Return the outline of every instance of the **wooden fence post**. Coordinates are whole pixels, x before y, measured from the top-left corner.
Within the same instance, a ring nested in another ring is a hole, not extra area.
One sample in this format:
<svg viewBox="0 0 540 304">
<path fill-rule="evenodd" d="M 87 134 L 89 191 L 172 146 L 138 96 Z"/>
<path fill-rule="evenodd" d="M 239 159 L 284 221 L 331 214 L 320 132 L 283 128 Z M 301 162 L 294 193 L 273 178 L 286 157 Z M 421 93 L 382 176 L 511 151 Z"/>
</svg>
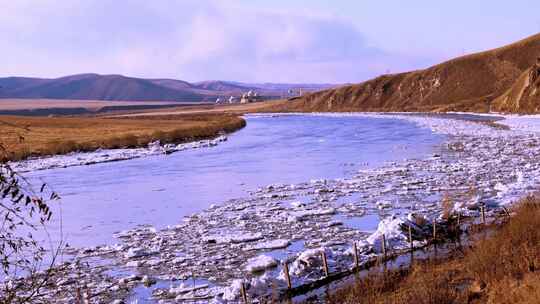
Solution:
<svg viewBox="0 0 540 304">
<path fill-rule="evenodd" d="M 408 225 L 408 233 L 410 245 L 410 250 L 413 251 L 414 249 L 413 242 L 412 233 L 412 229 L 411 225 Z"/>
<path fill-rule="evenodd" d="M 245 282 L 243 281 L 242 280 L 241 287 L 241 294 L 244 304 L 247 304 L 248 302 L 247 294 L 245 286 Z"/>
<path fill-rule="evenodd" d="M 359 266 L 359 260 L 357 247 L 356 240 L 353 244 L 354 256 L 355 268 L 358 268 Z"/>
<path fill-rule="evenodd" d="M 287 283 L 288 290 L 292 288 L 291 280 L 289 272 L 288 262 L 286 261 L 285 260 L 283 267 L 284 265 L 284 270 Z"/>
<path fill-rule="evenodd" d="M 481 213 L 482 221 L 483 225 L 486 225 L 485 209 L 485 205 L 483 203 L 481 206 Z"/>
<path fill-rule="evenodd" d="M 322 257 L 323 267 L 325 274 L 325 275 L 327 278 L 329 274 L 329 270 L 326 256 L 326 254 L 324 250 L 321 253 Z"/>
<path fill-rule="evenodd" d="M 436 228 L 437 224 L 435 218 L 433 221 L 433 240 L 435 241 L 437 237 L 437 226 Z"/>
<path fill-rule="evenodd" d="M 386 239 L 385 234 L 382 234 L 382 250 L 384 258 L 386 261 L 387 254 L 386 243 Z"/>
</svg>

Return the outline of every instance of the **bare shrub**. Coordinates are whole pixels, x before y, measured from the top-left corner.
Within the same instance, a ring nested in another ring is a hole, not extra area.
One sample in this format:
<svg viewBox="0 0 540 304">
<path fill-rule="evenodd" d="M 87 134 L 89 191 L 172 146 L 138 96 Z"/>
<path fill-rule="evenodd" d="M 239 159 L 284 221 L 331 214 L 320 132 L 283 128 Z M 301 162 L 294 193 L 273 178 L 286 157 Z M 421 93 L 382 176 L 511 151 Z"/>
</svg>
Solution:
<svg viewBox="0 0 540 304">
<path fill-rule="evenodd" d="M 60 198 L 56 193 L 48 189 L 47 185 L 42 184 L 39 190 L 35 190 L 26 180 L 12 169 L 7 161 L 9 153 L 0 141 L 0 219 L 1 223 L 0 228 L 0 271 L 3 275 L 0 279 L 0 303 L 32 303 L 39 299 L 41 289 L 46 285 L 62 243 L 60 242 L 56 248 L 51 245 L 48 252 L 33 235 L 36 231 L 45 229 L 45 224 L 52 218 L 52 212 L 47 204 Z"/>
</svg>

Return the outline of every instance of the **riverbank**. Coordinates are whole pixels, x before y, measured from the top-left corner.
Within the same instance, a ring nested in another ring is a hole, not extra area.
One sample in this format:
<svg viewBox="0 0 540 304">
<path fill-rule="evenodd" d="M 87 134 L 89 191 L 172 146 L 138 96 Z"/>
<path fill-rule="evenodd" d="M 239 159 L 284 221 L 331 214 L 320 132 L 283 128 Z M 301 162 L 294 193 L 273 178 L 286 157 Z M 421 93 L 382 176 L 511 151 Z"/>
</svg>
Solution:
<svg viewBox="0 0 540 304">
<path fill-rule="evenodd" d="M 162 144 L 176 144 L 214 138 L 224 133 L 232 132 L 244 127 L 246 123 L 244 119 L 236 115 L 220 113 L 222 114 L 194 114 L 153 116 L 133 118 L 112 119 L 93 117 L 36 117 L 4 116 L 0 117 L 0 141 L 7 152 L 4 160 L 21 160 L 36 157 L 67 154 L 73 152 L 88 152 L 100 149 L 113 149 L 147 147 L 150 143 L 158 141 Z"/>
<path fill-rule="evenodd" d="M 448 256 L 416 262 L 411 267 L 385 272 L 372 272 L 366 277 L 354 283 L 331 292 L 325 301 L 327 303 L 404 303 L 434 304 L 455 303 L 490 303 L 494 304 L 527 303 L 539 303 L 540 295 L 540 275 L 538 271 L 540 264 L 540 231 L 534 228 L 540 226 L 540 199 L 535 195 L 522 200 L 512 208 L 513 215 L 502 222 L 477 231 L 467 237 L 472 240 L 466 248 L 458 247 L 451 251 Z"/>
</svg>

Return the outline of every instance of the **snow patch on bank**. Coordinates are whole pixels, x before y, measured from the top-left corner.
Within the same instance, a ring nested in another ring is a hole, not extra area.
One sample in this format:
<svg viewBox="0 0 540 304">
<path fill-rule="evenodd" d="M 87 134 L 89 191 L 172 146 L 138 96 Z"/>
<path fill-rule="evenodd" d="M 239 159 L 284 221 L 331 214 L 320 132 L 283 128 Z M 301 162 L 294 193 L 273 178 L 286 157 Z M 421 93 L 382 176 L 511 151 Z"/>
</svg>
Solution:
<svg viewBox="0 0 540 304">
<path fill-rule="evenodd" d="M 220 136 L 214 139 L 198 141 L 194 142 L 178 144 L 171 144 L 161 145 L 159 141 L 151 143 L 145 148 L 113 149 L 100 149 L 93 152 L 88 152 L 84 153 L 76 152 L 64 155 L 60 155 L 48 157 L 31 158 L 23 161 L 15 162 L 10 162 L 10 166 L 18 172 L 26 172 L 58 168 L 62 168 L 125 160 L 151 156 L 169 154 L 185 150 L 212 147 L 227 140 L 227 136 Z"/>
<path fill-rule="evenodd" d="M 504 119 L 497 122 L 498 123 L 507 126 L 513 130 L 517 130 L 527 132 L 532 132 L 536 133 L 540 132 L 540 115 L 525 115 L 521 116 L 515 115 L 503 115 Z"/>
<path fill-rule="evenodd" d="M 491 117 L 497 117 L 502 119 L 495 122 L 501 125 L 504 125 L 515 131 L 521 131 L 529 133 L 536 133 L 540 132 L 540 114 L 527 115 L 511 114 L 506 114 L 497 112 L 483 113 L 457 112 L 448 112 L 454 114 L 469 115 Z"/>
</svg>

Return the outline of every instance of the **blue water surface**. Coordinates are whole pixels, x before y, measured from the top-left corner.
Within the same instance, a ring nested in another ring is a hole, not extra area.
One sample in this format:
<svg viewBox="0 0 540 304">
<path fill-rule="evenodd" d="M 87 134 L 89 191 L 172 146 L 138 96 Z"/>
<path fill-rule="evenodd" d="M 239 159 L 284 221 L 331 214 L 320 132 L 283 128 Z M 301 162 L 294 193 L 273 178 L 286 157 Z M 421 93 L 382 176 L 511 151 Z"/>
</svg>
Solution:
<svg viewBox="0 0 540 304">
<path fill-rule="evenodd" d="M 27 174 L 32 180 L 38 179 L 47 183 L 62 196 L 61 211 L 64 237 L 70 245 L 85 246 L 116 242 L 112 236 L 114 232 L 135 227 L 139 224 L 152 224 L 158 228 L 179 223 L 183 217 L 229 199 L 246 196 L 248 191 L 273 183 L 298 183 L 320 178 L 336 178 L 349 177 L 359 169 L 380 166 L 385 162 L 427 157 L 445 138 L 406 121 L 387 118 L 312 116 L 248 117 L 245 128 L 229 136 L 229 140 L 216 147 L 190 150 L 162 156 L 155 156 L 118 162 L 40 171 Z M 50 233 L 58 233 L 58 215 Z"/>
</svg>

